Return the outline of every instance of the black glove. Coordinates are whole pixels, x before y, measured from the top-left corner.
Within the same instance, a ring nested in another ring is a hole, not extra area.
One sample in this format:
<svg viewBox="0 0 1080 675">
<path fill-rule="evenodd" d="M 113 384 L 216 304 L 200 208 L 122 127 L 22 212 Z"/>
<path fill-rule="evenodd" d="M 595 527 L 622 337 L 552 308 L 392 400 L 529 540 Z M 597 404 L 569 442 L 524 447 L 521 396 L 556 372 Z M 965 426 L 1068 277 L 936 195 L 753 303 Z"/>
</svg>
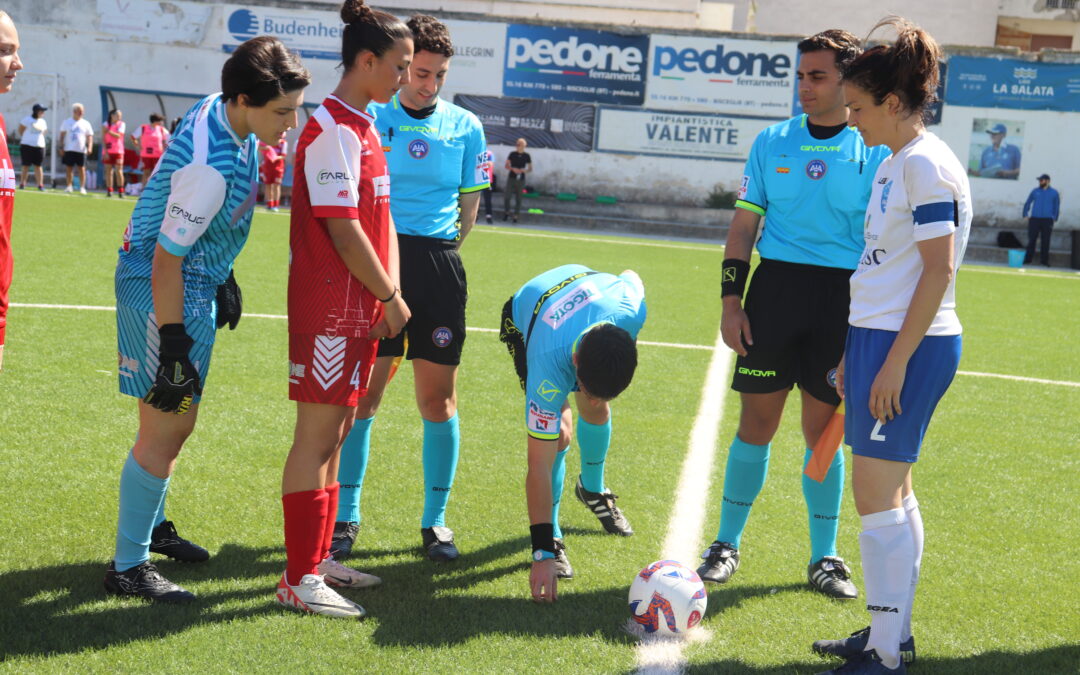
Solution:
<svg viewBox="0 0 1080 675">
<path fill-rule="evenodd" d="M 161 411 L 185 415 L 190 409 L 195 395 L 201 395 L 202 389 L 198 372 L 188 357 L 189 351 L 195 342 L 188 336 L 182 323 L 164 325 L 159 328 L 160 340 L 159 365 L 154 382 L 142 401 Z"/>
<path fill-rule="evenodd" d="M 218 330 L 228 324 L 230 330 L 234 330 L 238 324 L 242 313 L 242 293 L 231 270 L 230 275 L 223 284 L 219 285 L 216 292 L 217 312 L 216 323 Z"/>
</svg>

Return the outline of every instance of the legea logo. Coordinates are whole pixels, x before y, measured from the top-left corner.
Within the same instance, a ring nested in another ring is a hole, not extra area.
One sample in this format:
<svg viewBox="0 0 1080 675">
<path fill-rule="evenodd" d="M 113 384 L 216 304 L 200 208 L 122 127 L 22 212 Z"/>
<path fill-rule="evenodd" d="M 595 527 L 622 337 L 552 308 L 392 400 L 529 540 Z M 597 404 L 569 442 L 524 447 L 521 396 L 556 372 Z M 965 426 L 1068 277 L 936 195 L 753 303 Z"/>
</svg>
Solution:
<svg viewBox="0 0 1080 675">
<path fill-rule="evenodd" d="M 197 216 L 184 209 L 180 204 L 175 203 L 170 206 L 169 211 L 170 216 L 174 218 L 180 218 L 194 225 L 202 225 L 206 220 L 206 216 Z"/>
<path fill-rule="evenodd" d="M 542 66 L 557 66 L 564 69 L 597 70 L 627 73 L 638 73 L 643 60 L 643 52 L 636 47 L 623 47 L 607 44 L 601 45 L 581 41 L 575 34 L 565 39 L 554 42 L 545 38 L 533 40 L 527 37 L 513 37 L 509 39 L 507 62 L 508 68 L 515 68 L 526 65 Z"/>
<path fill-rule="evenodd" d="M 754 76 L 781 79 L 789 77 L 792 59 L 786 54 L 746 53 L 733 49 L 729 50 L 722 44 L 717 43 L 714 48 L 701 50 L 690 47 L 679 49 L 671 46 L 657 45 L 653 55 L 653 74 L 658 76 L 673 70 L 689 73 L 721 74 L 735 76 Z"/>
<path fill-rule="evenodd" d="M 341 183 L 348 182 L 352 180 L 348 173 L 339 171 L 334 171 L 322 170 L 317 175 L 317 183 L 320 185 L 326 185 L 330 183 Z"/>
</svg>

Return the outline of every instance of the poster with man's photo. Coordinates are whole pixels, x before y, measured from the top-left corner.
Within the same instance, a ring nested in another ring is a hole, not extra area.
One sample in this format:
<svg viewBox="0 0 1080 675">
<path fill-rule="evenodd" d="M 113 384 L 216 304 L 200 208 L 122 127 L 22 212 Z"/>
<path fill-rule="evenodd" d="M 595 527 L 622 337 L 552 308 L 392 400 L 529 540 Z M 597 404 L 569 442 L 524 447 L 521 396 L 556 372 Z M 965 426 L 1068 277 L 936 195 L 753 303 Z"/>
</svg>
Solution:
<svg viewBox="0 0 1080 675">
<path fill-rule="evenodd" d="M 976 118 L 973 122 L 972 138 L 968 171 L 971 176 L 985 178 L 1018 180 L 1022 157 L 1024 122 L 985 118 Z"/>
</svg>

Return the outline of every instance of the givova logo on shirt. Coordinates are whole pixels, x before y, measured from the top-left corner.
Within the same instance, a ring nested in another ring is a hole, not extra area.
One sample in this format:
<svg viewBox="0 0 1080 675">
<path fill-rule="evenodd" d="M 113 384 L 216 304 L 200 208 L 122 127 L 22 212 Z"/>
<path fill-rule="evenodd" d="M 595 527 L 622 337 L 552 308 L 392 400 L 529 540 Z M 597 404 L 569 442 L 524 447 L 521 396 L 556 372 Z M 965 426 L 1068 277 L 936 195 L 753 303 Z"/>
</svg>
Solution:
<svg viewBox="0 0 1080 675">
<path fill-rule="evenodd" d="M 556 329 L 586 306 L 603 297 L 601 293 L 592 281 L 588 281 L 581 284 L 569 294 L 558 301 L 544 314 L 543 319 L 552 329 Z"/>
<path fill-rule="evenodd" d="M 346 172 L 342 171 L 334 171 L 325 170 L 318 172 L 316 179 L 319 185 L 325 185 L 333 183 L 343 183 L 350 182 L 354 179 Z"/>
</svg>

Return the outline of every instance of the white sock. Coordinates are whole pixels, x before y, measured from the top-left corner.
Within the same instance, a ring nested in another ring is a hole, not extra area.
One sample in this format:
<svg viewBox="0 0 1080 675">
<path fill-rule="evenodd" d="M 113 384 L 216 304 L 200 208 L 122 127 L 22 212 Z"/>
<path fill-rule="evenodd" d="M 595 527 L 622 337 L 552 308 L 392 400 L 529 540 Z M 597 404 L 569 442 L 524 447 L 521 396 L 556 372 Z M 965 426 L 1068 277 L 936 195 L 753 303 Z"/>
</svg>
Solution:
<svg viewBox="0 0 1080 675">
<path fill-rule="evenodd" d="M 901 637 L 901 642 L 908 640 L 912 635 L 911 620 L 914 597 L 920 573 L 921 561 L 924 548 L 924 529 L 918 502 L 913 492 L 903 499 L 903 507 L 907 515 L 909 527 L 911 531 L 913 542 L 914 562 L 912 570 L 909 596 L 904 610 Z"/>
<path fill-rule="evenodd" d="M 859 537 L 868 610 L 871 614 L 871 628 L 866 650 L 874 649 L 885 667 L 896 668 L 900 662 L 899 646 L 904 610 L 909 597 L 914 559 L 914 544 L 906 513 L 903 507 L 861 516 L 863 530 Z"/>
</svg>

